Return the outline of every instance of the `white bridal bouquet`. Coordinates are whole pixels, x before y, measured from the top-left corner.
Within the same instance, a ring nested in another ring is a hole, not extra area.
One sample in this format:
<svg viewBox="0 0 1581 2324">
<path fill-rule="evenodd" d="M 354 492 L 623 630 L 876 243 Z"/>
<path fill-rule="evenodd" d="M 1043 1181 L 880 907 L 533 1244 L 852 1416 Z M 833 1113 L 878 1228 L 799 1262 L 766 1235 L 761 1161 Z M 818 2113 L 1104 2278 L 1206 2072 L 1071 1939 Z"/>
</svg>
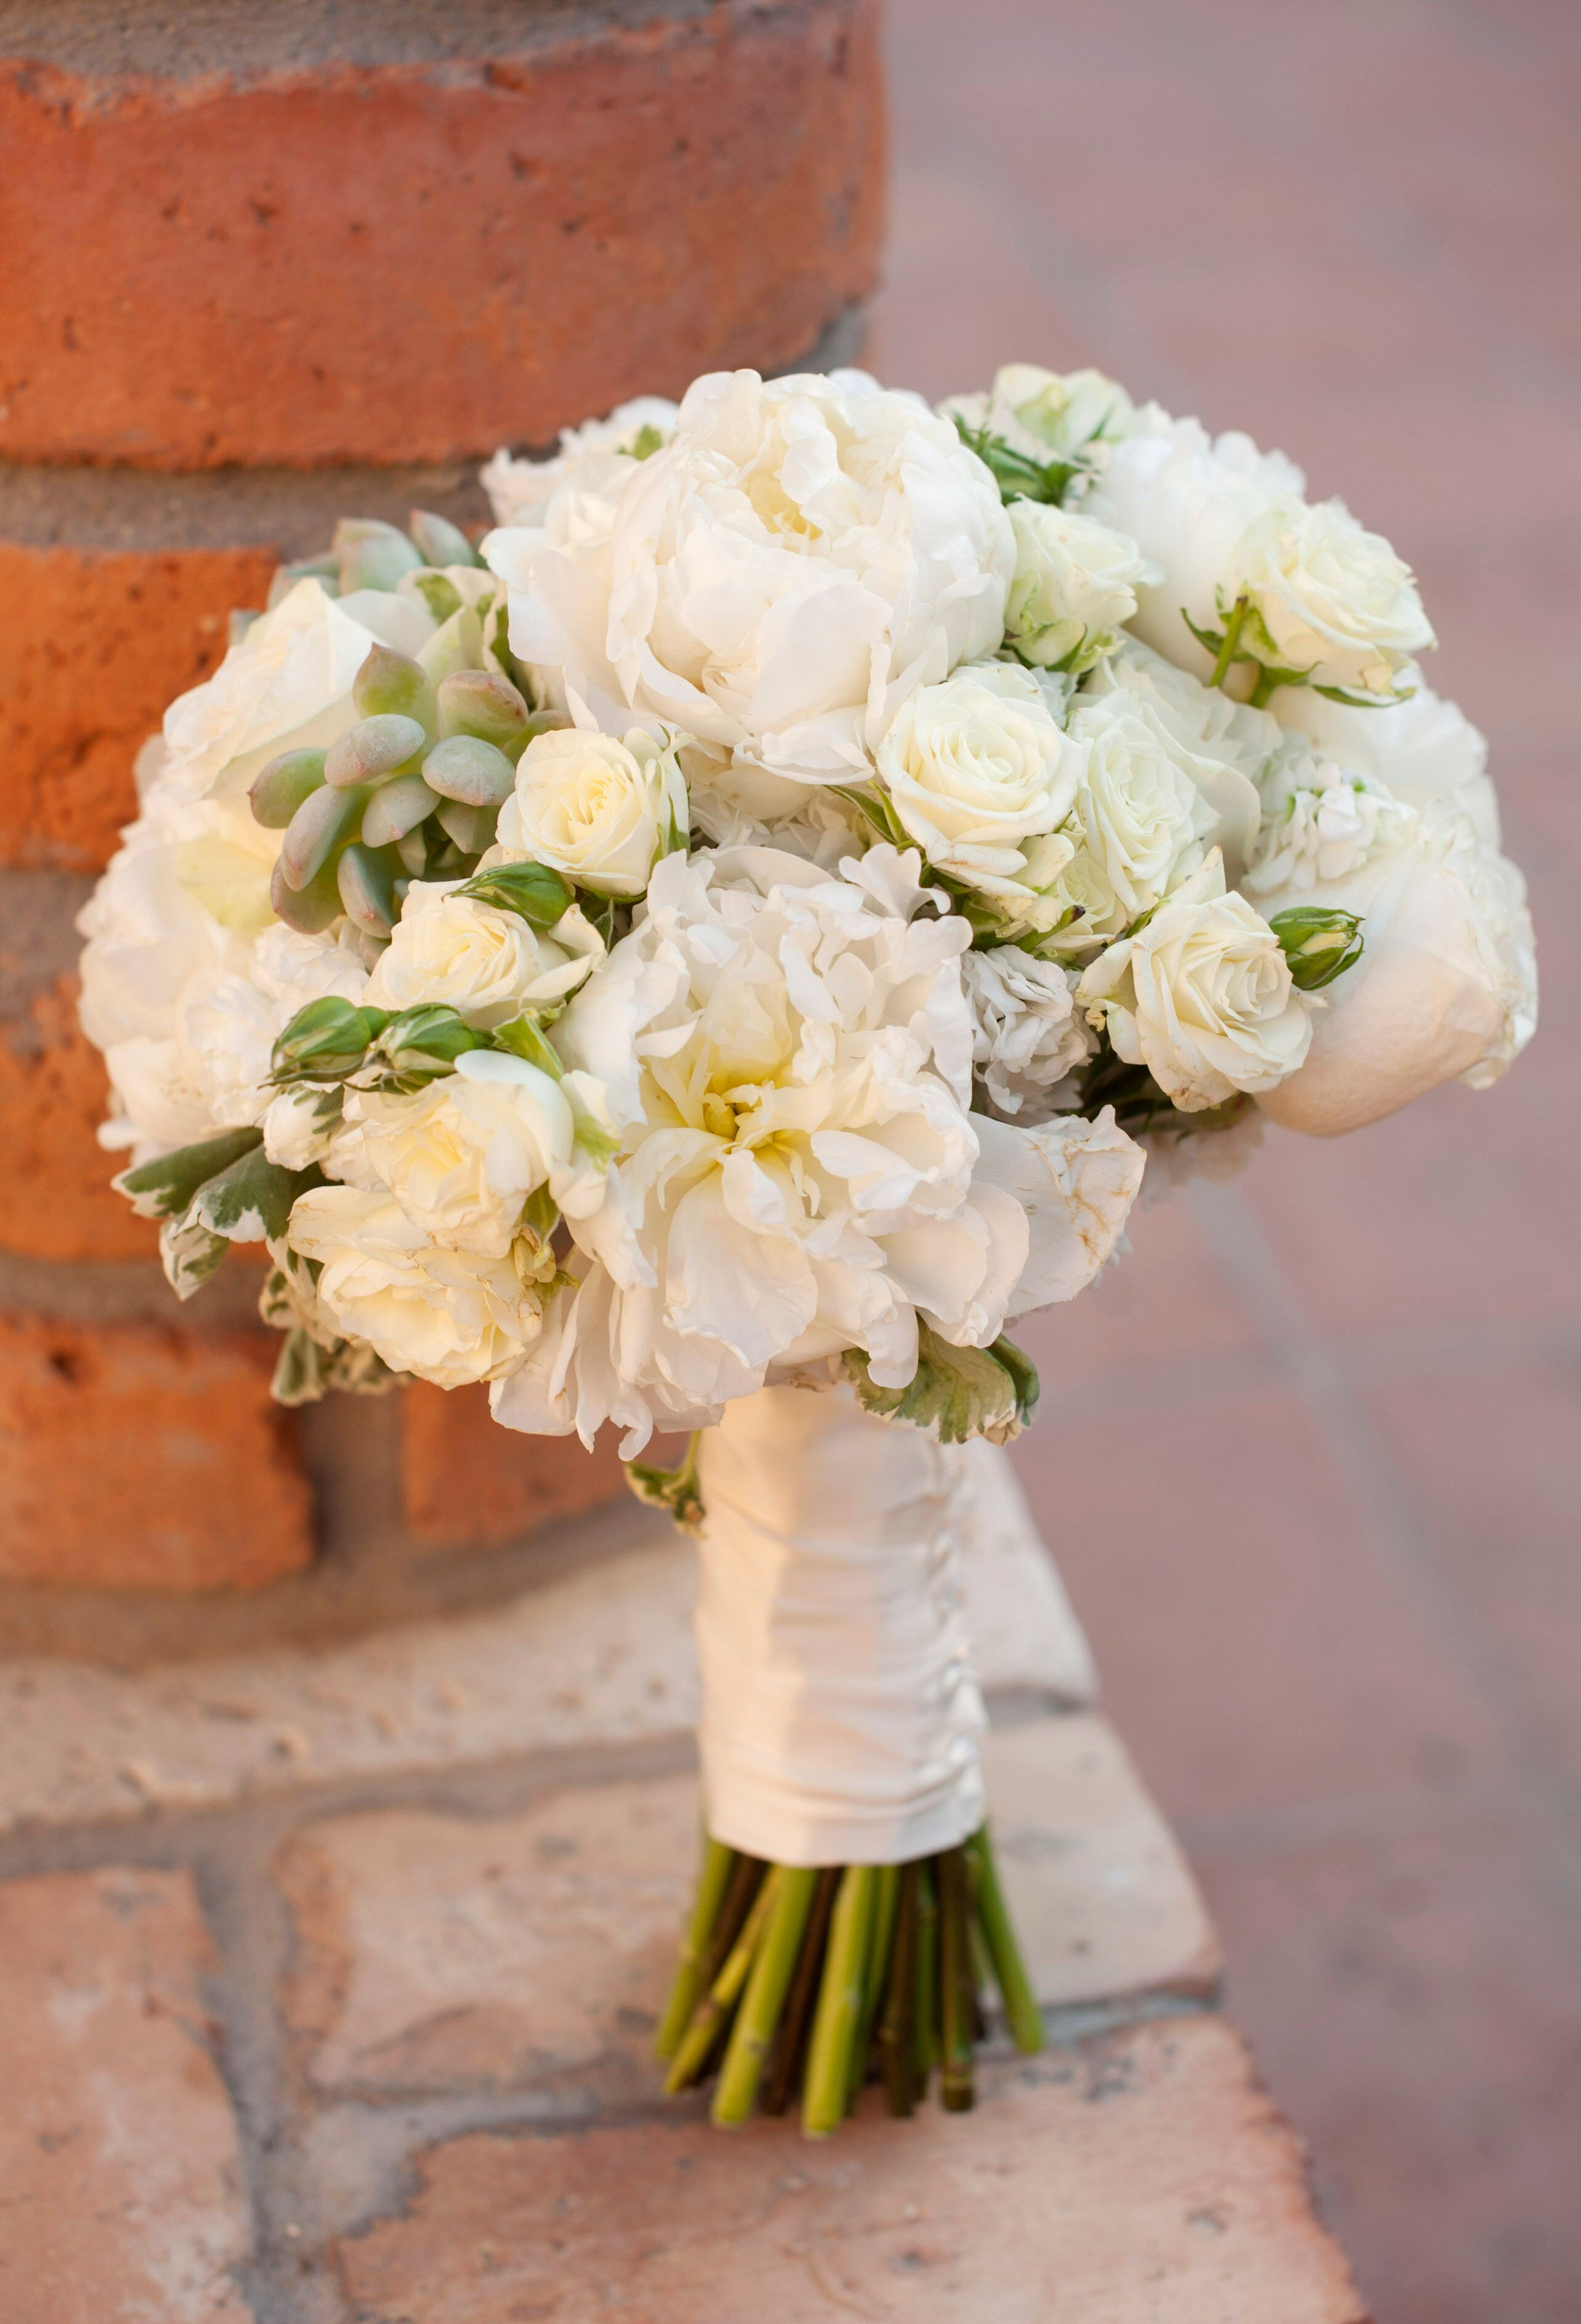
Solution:
<svg viewBox="0 0 1581 2324">
<path fill-rule="evenodd" d="M 985 1960 L 1016 2041 L 1041 2039 L 994 1866 L 977 1756 L 981 1716 L 956 1588 L 960 1443 L 1011 1436 L 1031 1415 L 1038 1381 L 1006 1326 L 1084 1287 L 1115 1253 L 1149 1157 L 1169 1175 L 1245 1155 L 1264 1117 L 1319 1135 L 1360 1127 L 1450 1078 L 1491 1084 L 1532 1032 L 1536 983 L 1521 876 L 1503 856 L 1483 740 L 1418 674 L 1433 635 L 1405 565 L 1281 456 L 1132 401 L 1108 379 L 1016 366 L 938 410 L 863 375 L 714 374 L 567 433 L 553 459 L 496 458 L 483 474 L 500 523 L 477 547 L 441 518 L 342 523 L 327 556 L 282 571 L 215 677 L 174 704 L 141 763 L 142 810 L 84 916 L 83 1018 L 109 1065 L 124 1193 L 161 1226 L 169 1279 L 189 1296 L 239 1240 L 269 1246 L 262 1312 L 284 1333 L 276 1394 L 488 1381 L 495 1419 L 530 1434 L 619 1429 L 635 1483 L 700 1530 L 705 1862 L 660 2045 L 674 2089 L 717 2068 L 716 2116 L 800 2100 L 810 2130 L 832 2128 L 877 2060 L 892 2107 L 908 2112 L 937 2061 L 945 2105 L 969 2105 Z M 678 1471 L 640 1462 L 655 1431 L 692 1434 Z"/>
</svg>

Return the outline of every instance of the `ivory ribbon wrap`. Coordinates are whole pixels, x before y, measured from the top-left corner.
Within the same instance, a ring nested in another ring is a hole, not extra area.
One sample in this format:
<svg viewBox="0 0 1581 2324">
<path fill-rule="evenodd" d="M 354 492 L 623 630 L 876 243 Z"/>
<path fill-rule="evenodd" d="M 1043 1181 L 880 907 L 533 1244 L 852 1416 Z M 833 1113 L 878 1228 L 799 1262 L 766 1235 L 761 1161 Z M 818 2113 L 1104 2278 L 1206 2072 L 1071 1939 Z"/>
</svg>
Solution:
<svg viewBox="0 0 1581 2324">
<path fill-rule="evenodd" d="M 847 1388 L 823 1392 L 770 1387 L 733 1403 L 701 1443 L 701 1483 L 705 1508 L 696 1628 L 703 1697 L 699 1735 L 707 1829 L 715 1839 L 761 1858 L 792 1866 L 898 1863 L 955 1845 L 980 1826 L 985 1813 L 978 1738 L 986 1720 L 970 1656 L 961 1574 L 961 1489 L 954 1462 L 920 1431 L 867 1415 Z"/>
</svg>

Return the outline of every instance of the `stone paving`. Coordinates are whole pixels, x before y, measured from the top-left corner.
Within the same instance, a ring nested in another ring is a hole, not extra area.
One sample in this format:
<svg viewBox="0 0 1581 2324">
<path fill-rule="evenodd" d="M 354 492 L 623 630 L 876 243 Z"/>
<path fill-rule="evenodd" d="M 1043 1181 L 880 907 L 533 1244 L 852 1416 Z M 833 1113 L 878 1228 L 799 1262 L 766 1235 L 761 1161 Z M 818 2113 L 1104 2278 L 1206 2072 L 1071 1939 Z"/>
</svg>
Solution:
<svg viewBox="0 0 1581 2324">
<path fill-rule="evenodd" d="M 0 2316 L 12 2324 L 731 2324 L 755 2310 L 795 2324 L 844 2316 L 961 2323 L 1363 2324 L 1344 2259 L 1310 2212 L 1301 2149 L 1265 2097 L 1241 2040 L 1216 2013 L 1221 1956 L 1191 1875 L 1093 1697 L 1091 1662 L 1001 1454 L 976 1447 L 969 1588 L 993 1726 L 986 1749 L 1002 1861 L 1052 2042 L 1040 2059 L 990 2058 L 975 2115 L 887 2124 L 872 2095 L 850 2135 L 810 2145 L 791 2122 L 714 2133 L 697 2098 L 664 2102 L 649 2050 L 696 1851 L 686 1546 L 633 1506 L 625 1548 L 483 1618 L 457 1615 L 307 1655 L 267 1655 L 127 1679 L 32 1661 L 0 1670 L 23 1746 L 0 1771 Z M 517 1671 L 514 1732 L 502 1674 Z"/>
<path fill-rule="evenodd" d="M 1095 1646 L 1109 1710 L 1181 1837 L 1227 1941 L 1229 2006 L 1314 2153 L 1318 2187 L 1382 2324 L 1573 2324 L 1581 2306 L 1581 1606 L 1576 1448 L 1581 1441 L 1581 1232 L 1573 1186 L 1581 1120 L 1581 967 L 1574 897 L 1581 863 L 1581 9 L 1552 0 L 1335 0 L 1251 11 L 1225 0 L 888 0 L 896 164 L 890 256 L 871 352 L 885 375 L 936 394 L 980 382 L 1007 357 L 1101 365 L 1172 408 L 1282 447 L 1413 563 L 1441 641 L 1429 675 L 1490 736 L 1509 846 L 1530 873 L 1543 974 L 1543 1027 L 1530 1052 L 1493 1093 L 1445 1092 L 1352 1139 L 1319 1144 L 1273 1132 L 1245 1177 L 1144 1214 L 1126 1265 L 1030 1334 L 1045 1395 L 1017 1466 Z"/>
</svg>

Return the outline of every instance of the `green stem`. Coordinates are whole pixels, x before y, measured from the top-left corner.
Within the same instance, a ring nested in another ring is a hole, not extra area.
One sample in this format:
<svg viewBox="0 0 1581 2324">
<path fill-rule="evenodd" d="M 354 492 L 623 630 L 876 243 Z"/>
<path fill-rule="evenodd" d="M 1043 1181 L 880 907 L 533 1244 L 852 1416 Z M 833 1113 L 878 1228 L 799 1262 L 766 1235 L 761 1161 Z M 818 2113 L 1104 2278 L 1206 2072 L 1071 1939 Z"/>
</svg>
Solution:
<svg viewBox="0 0 1581 2324">
<path fill-rule="evenodd" d="M 900 1874 L 899 1867 L 878 1867 L 869 1954 L 864 1986 L 863 2005 L 852 2043 L 849 2098 L 853 2105 L 866 2080 L 875 2017 L 885 1988 L 898 1902 Z"/>
<path fill-rule="evenodd" d="M 958 1846 L 942 1853 L 936 1860 L 940 1896 L 940 1938 L 942 2045 L 941 2095 L 946 2111 L 967 2111 L 973 2106 L 971 1972 L 970 1938 L 970 1900 L 966 1859 Z"/>
<path fill-rule="evenodd" d="M 736 1862 L 736 1850 L 708 1837 L 686 1933 L 666 2009 L 655 2037 L 655 2051 L 660 2059 L 671 2058 L 692 2015 L 702 1987 L 704 1956 Z"/>
<path fill-rule="evenodd" d="M 1209 681 L 1210 686 L 1221 687 L 1229 669 L 1236 659 L 1241 632 L 1250 611 L 1250 602 L 1245 595 L 1237 598 L 1227 622 L 1225 633 Z"/>
<path fill-rule="evenodd" d="M 774 1892 L 743 1999 L 731 2030 L 712 2105 L 712 2120 L 721 2125 L 740 2123 L 750 2114 L 769 2050 L 796 1964 L 819 1877 L 816 1868 L 777 1868 L 768 1878 Z"/>
<path fill-rule="evenodd" d="M 918 1920 L 915 1987 L 913 2025 L 913 2060 L 915 2082 L 918 2097 L 925 2098 L 931 2070 L 938 2057 L 938 1907 L 931 1864 L 924 1861 L 919 1868 Z"/>
<path fill-rule="evenodd" d="M 1040 2051 L 1044 2041 L 1042 2015 L 1019 1950 L 999 1879 L 987 1823 L 965 1844 L 976 1869 L 975 1895 L 977 1913 L 1003 2003 L 1007 2024 L 1016 2046 L 1027 2055 Z"/>
<path fill-rule="evenodd" d="M 1264 707 L 1273 693 L 1284 680 L 1279 672 L 1263 665 L 1249 698 L 1250 706 L 1259 709 Z"/>
<path fill-rule="evenodd" d="M 843 1873 L 832 1919 L 829 1944 L 809 2054 L 803 2106 L 803 2127 L 808 2136 L 831 2135 L 846 2112 L 851 2043 L 861 2011 L 876 1887 L 875 1868 L 850 1865 Z"/>
<path fill-rule="evenodd" d="M 789 1998 L 780 2025 L 776 2055 L 762 2101 L 763 2112 L 776 2116 L 785 2112 L 805 2052 L 826 1945 L 830 1919 L 841 1877 L 839 1867 L 821 1870 Z"/>
<path fill-rule="evenodd" d="M 914 2029 L 917 1984 L 917 1947 L 921 1866 L 915 1861 L 902 1867 L 887 1993 L 880 2035 L 887 2110 L 895 2116 L 909 2116 L 913 2110 L 915 2088 Z"/>
<path fill-rule="evenodd" d="M 665 2082 L 666 2092 L 672 2094 L 685 2088 L 703 2072 L 719 2034 L 740 1994 L 782 1875 L 780 1868 L 771 1867 L 763 1879 L 730 1954 L 696 2009 L 673 2060 Z"/>
</svg>

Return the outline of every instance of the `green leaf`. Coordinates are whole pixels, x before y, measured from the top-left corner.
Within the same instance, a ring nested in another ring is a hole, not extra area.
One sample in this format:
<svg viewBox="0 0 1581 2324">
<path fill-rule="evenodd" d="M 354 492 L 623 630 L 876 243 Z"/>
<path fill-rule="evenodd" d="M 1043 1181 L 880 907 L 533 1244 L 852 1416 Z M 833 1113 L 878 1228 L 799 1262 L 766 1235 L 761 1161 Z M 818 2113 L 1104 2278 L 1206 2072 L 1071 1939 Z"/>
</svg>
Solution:
<svg viewBox="0 0 1581 2324">
<path fill-rule="evenodd" d="M 458 892 L 497 908 L 514 912 L 539 930 L 552 929 L 573 903 L 573 890 L 559 873 L 542 864 L 524 862 L 500 866 L 474 876 Z"/>
<path fill-rule="evenodd" d="M 1377 709 L 1393 706 L 1415 698 L 1415 687 L 1394 687 L 1381 695 L 1369 692 L 1356 692 L 1341 687 L 1316 686 L 1313 690 L 1324 697 L 1353 708 Z"/>
<path fill-rule="evenodd" d="M 829 785 L 829 791 L 859 812 L 883 840 L 903 851 L 915 847 L 916 844 L 906 832 L 888 795 L 880 791 L 866 791 L 841 785 Z"/>
<path fill-rule="evenodd" d="M 292 1205 L 299 1194 L 326 1182 L 317 1166 L 298 1173 L 269 1161 L 260 1144 L 198 1189 L 186 1222 L 234 1242 L 278 1240 L 284 1237 Z"/>
<path fill-rule="evenodd" d="M 168 1218 L 161 1226 L 160 1239 L 161 1260 L 166 1277 L 178 1297 L 184 1300 L 191 1296 L 212 1277 L 229 1252 L 228 1239 L 213 1233 L 194 1221 Z"/>
<path fill-rule="evenodd" d="M 1360 916 L 1339 909 L 1311 906 L 1288 908 L 1273 915 L 1268 922 L 1285 955 L 1294 984 L 1302 991 L 1314 991 L 1328 984 L 1361 957 L 1364 948 Z"/>
<path fill-rule="evenodd" d="M 262 1143 L 262 1131 L 254 1126 L 226 1131 L 213 1139 L 177 1149 L 157 1159 L 119 1174 L 112 1184 L 131 1200 L 137 1215 L 150 1220 L 184 1217 L 200 1186 Z"/>
<path fill-rule="evenodd" d="M 1016 1435 L 1030 1417 L 1038 1396 L 1037 1374 L 1027 1358 L 1009 1342 L 1001 1338 L 988 1349 L 960 1348 L 946 1342 L 919 1316 L 919 1358 L 915 1378 L 902 1388 L 887 1388 L 872 1382 L 866 1352 L 856 1349 L 845 1351 L 843 1369 L 866 1410 L 923 1429 L 942 1444 L 958 1443 L 981 1435 L 1001 1444 Z"/>
<path fill-rule="evenodd" d="M 957 414 L 954 423 L 961 440 L 988 468 L 999 488 L 1002 503 L 1007 504 L 1018 497 L 1059 506 L 1074 476 L 1086 472 L 1090 464 L 1081 459 L 1064 460 L 1057 458 L 1043 464 L 1016 449 L 1003 438 L 985 427 L 974 429 Z"/>
<path fill-rule="evenodd" d="M 631 1461 L 624 1464 L 629 1488 L 641 1502 L 666 1510 L 678 1526 L 693 1532 L 700 1528 L 705 1515 L 701 1491 L 698 1464 L 701 1431 L 693 1434 L 685 1460 L 676 1470 L 666 1470 L 649 1464 Z"/>
</svg>

